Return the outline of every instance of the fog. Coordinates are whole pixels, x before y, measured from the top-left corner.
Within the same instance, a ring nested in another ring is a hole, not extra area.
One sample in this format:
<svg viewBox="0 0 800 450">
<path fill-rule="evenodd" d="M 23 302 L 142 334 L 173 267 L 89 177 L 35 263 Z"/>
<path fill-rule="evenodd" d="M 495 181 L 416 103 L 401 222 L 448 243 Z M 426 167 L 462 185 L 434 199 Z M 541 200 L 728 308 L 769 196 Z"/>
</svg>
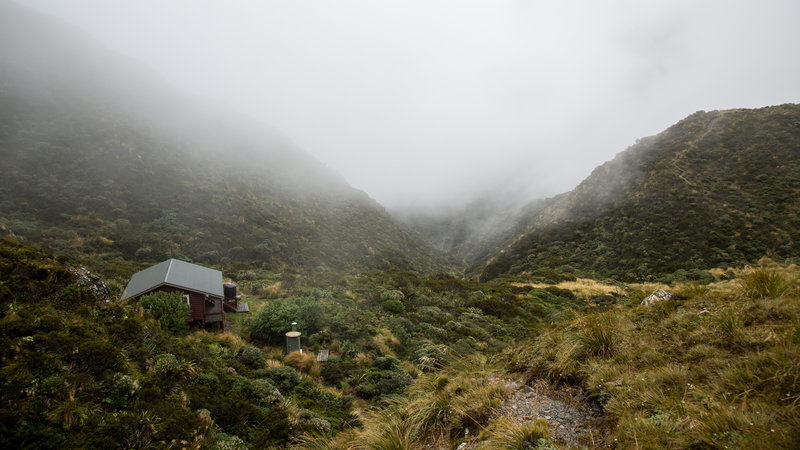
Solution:
<svg viewBox="0 0 800 450">
<path fill-rule="evenodd" d="M 487 192 L 522 200 L 550 196 L 573 188 L 596 167 L 640 138 L 657 133 L 695 111 L 760 106 L 800 101 L 800 29 L 796 26 L 800 5 L 795 1 L 560 1 L 278 1 L 199 1 L 25 0 L 21 2 L 83 30 L 115 52 L 143 61 L 173 86 L 246 115 L 288 136 L 294 143 L 390 209 L 437 209 L 460 206 Z"/>
</svg>

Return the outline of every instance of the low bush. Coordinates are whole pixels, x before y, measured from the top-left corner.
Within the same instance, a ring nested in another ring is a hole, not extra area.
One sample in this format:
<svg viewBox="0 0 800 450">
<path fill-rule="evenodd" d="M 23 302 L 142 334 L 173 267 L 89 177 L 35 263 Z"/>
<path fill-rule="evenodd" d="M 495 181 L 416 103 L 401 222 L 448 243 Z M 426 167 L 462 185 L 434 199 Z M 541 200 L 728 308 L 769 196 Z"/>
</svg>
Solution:
<svg viewBox="0 0 800 450">
<path fill-rule="evenodd" d="M 387 299 L 382 302 L 381 306 L 383 310 L 395 314 L 401 314 L 405 312 L 405 307 L 403 303 L 398 299 Z"/>
<path fill-rule="evenodd" d="M 190 316 L 190 307 L 186 302 L 181 294 L 177 292 L 172 293 L 162 292 L 159 291 L 139 298 L 139 304 L 153 316 L 161 325 L 162 329 L 166 330 L 175 335 L 185 335 L 189 329 L 187 322 Z"/>
<path fill-rule="evenodd" d="M 264 365 L 265 361 L 262 351 L 259 348 L 252 345 L 245 345 L 240 348 L 237 354 L 238 359 L 244 364 L 252 368 L 256 368 Z"/>
</svg>

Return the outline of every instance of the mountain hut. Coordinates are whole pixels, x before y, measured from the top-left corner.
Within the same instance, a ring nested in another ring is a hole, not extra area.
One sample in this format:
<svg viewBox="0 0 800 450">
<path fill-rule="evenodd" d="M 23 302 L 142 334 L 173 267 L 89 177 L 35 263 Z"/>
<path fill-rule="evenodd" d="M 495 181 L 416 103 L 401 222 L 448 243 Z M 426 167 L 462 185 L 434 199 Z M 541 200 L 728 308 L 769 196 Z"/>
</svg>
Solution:
<svg viewBox="0 0 800 450">
<path fill-rule="evenodd" d="M 157 291 L 172 292 L 180 292 L 191 309 L 187 322 L 204 324 L 219 322 L 222 328 L 225 319 L 224 303 L 225 297 L 222 275 L 220 271 L 175 259 L 169 259 L 134 274 L 121 296 L 121 300 L 140 297 Z"/>
</svg>

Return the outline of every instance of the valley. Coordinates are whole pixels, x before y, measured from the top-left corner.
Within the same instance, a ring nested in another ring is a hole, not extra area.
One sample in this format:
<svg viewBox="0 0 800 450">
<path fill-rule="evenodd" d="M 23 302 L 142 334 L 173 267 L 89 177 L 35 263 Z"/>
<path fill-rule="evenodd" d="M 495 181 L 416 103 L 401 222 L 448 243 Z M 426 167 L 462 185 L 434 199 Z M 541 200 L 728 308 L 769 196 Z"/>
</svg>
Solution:
<svg viewBox="0 0 800 450">
<path fill-rule="evenodd" d="M 654 136 L 643 137 L 592 172 L 572 190 L 547 198 L 513 198 L 499 191 L 478 195 L 463 204 L 437 210 L 388 210 L 269 126 L 173 88 L 144 65 L 106 49 L 88 35 L 18 4 L 0 1 L 0 448 L 299 448 L 318 449 L 793 448 L 800 446 L 800 135 L 800 105 L 790 103 L 759 108 L 695 112 Z M 227 313 L 219 327 L 192 320 L 189 295 L 163 293 L 127 298 L 122 293 L 134 273 L 172 258 L 210 269 L 235 287 L 251 312 Z M 286 336 L 295 321 L 302 351 L 289 351 Z"/>
</svg>

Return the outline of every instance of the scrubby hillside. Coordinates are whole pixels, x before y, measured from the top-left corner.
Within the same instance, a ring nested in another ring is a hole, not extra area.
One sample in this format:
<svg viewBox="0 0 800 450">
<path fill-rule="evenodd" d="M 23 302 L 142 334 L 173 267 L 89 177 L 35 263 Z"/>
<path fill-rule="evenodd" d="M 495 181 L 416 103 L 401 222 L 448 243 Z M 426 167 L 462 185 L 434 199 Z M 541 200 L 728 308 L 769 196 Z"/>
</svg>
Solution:
<svg viewBox="0 0 800 450">
<path fill-rule="evenodd" d="M 640 307 L 639 302 L 647 293 L 630 289 L 627 296 L 598 309 L 578 313 L 571 319 L 553 325 L 524 345 L 509 350 L 505 356 L 508 368 L 531 382 L 545 380 L 557 386 L 579 386 L 590 399 L 600 404 L 608 417 L 611 435 L 607 444 L 638 448 L 797 448 L 800 444 L 800 273 L 796 265 L 783 266 L 764 259 L 758 268 L 718 274 L 728 279 L 706 285 L 684 284 L 672 289 L 676 297 Z"/>
<path fill-rule="evenodd" d="M 223 267 L 262 267 L 292 270 L 397 267 L 406 269 L 435 270 L 443 268 L 446 259 L 386 213 L 381 206 L 296 147 L 278 133 L 219 107 L 183 96 L 139 64 L 109 52 L 85 35 L 13 4 L 0 2 L 0 172 L 0 225 L 24 240 L 80 259 L 107 273 L 131 274 L 130 262 L 160 261 L 172 255 Z"/>
<path fill-rule="evenodd" d="M 800 106 L 789 104 L 753 110 L 732 110 L 695 113 L 656 136 L 643 139 L 596 170 L 574 190 L 553 199 L 547 207 L 537 210 L 519 223 L 501 253 L 489 255 L 485 262 L 472 267 L 485 280 L 507 273 L 552 278 L 552 273 L 604 276 L 630 280 L 658 276 L 665 280 L 691 277 L 691 270 L 754 261 L 767 252 L 781 258 L 796 257 L 800 252 L 800 144 Z"/>
<path fill-rule="evenodd" d="M 291 435 L 320 430 L 335 432 L 356 423 L 349 401 L 289 367 L 276 365 L 265 367 L 266 358 L 260 350 L 229 334 L 171 332 L 137 304 L 122 305 L 103 297 L 102 283 L 43 251 L 4 240 L 0 242 L 0 307 L 1 376 L 0 445 L 4 448 L 90 448 L 207 447 L 212 445 L 240 447 L 245 444 L 259 448 L 285 445 Z"/>
<path fill-rule="evenodd" d="M 72 267 L 74 261 L 4 239 L 0 244 L 0 401 L 0 443 L 5 449 L 19 446 L 69 448 L 121 446 L 134 447 L 181 445 L 192 447 L 245 443 L 253 448 L 281 446 L 301 437 L 323 436 L 327 439 L 355 439 L 361 420 L 373 421 L 373 414 L 358 414 L 356 410 L 380 410 L 401 396 L 421 395 L 410 407 L 415 410 L 439 406 L 426 404 L 433 393 L 419 383 L 436 380 L 444 365 L 462 364 L 445 392 L 459 400 L 464 416 L 447 421 L 448 426 L 481 427 L 506 390 L 486 385 L 488 373 L 482 372 L 485 399 L 473 408 L 470 387 L 488 355 L 496 354 L 572 308 L 582 308 L 586 301 L 563 289 L 522 287 L 461 281 L 449 276 L 425 276 L 403 271 L 378 271 L 356 275 L 316 274 L 290 286 L 278 287 L 270 299 L 251 297 L 249 281 L 239 284 L 254 313 L 248 317 L 228 317 L 238 322 L 241 335 L 190 330 L 179 319 L 187 313 L 182 299 L 148 298 L 124 305 L 111 298 L 100 280 Z M 306 353 L 283 355 L 284 335 L 291 321 L 297 321 Z M 323 347 L 331 352 L 327 362 L 317 362 L 315 352 Z M 479 365 L 465 370 L 464 361 Z"/>
</svg>

